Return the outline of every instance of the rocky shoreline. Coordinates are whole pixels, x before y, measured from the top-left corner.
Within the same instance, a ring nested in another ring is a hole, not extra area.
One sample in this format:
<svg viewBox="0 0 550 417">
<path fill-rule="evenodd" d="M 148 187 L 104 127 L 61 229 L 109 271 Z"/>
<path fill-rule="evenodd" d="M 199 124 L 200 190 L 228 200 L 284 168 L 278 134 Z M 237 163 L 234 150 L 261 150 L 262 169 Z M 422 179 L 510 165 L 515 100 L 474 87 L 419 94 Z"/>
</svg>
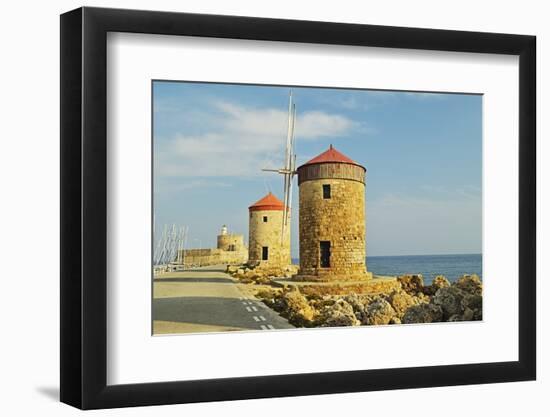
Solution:
<svg viewBox="0 0 550 417">
<path fill-rule="evenodd" d="M 256 296 L 296 327 L 327 327 L 426 323 L 482 320 L 482 300 L 483 284 L 477 275 L 464 275 L 455 282 L 451 283 L 442 275 L 436 277 L 431 285 L 424 285 L 422 275 L 405 275 L 397 277 L 397 285 L 390 290 L 374 293 L 359 286 L 348 287 L 332 286 L 311 286 L 300 288 L 296 286 L 286 286 L 280 289 L 273 285 L 274 278 L 289 277 L 295 273 L 292 267 L 278 271 L 269 271 L 229 266 L 227 272 L 245 284 L 259 286 Z"/>
</svg>

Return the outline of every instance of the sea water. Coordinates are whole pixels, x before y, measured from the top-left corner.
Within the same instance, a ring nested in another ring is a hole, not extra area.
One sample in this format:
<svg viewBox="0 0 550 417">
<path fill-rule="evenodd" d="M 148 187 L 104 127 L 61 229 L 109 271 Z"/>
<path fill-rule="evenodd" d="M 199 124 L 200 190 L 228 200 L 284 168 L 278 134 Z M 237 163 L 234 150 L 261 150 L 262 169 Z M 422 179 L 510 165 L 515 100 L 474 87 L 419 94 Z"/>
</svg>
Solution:
<svg viewBox="0 0 550 417">
<path fill-rule="evenodd" d="M 443 275 L 451 282 L 455 281 L 464 274 L 476 274 L 482 279 L 482 254 L 457 254 L 453 255 L 424 255 L 402 256 L 367 256 L 367 269 L 377 275 L 387 275 L 392 276 L 408 274 L 422 274 L 424 279 L 424 284 L 430 284 L 435 276 L 439 275 Z M 294 263 L 299 264 L 299 259 L 293 259 Z"/>
</svg>

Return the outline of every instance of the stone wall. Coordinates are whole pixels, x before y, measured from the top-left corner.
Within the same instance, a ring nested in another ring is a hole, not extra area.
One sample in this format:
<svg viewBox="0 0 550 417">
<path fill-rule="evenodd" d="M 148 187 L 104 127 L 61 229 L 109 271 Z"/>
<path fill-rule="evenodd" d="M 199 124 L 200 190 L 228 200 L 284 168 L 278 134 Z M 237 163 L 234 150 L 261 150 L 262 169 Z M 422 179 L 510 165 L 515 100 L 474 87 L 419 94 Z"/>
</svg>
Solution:
<svg viewBox="0 0 550 417">
<path fill-rule="evenodd" d="M 305 181 L 301 181 L 299 192 L 300 209 L 299 214 L 300 254 L 300 276 L 310 276 L 316 280 L 351 280 L 368 278 L 372 275 L 366 272 L 366 250 L 365 231 L 366 225 L 365 202 L 365 185 L 361 181 L 345 179 L 324 178 Z M 330 268 L 320 268 L 320 241 L 330 241 Z M 329 184 L 331 188 L 331 198 L 323 199 L 323 184 Z"/>
<path fill-rule="evenodd" d="M 228 264 L 237 265 L 244 264 L 247 260 L 248 254 L 246 248 L 243 246 L 240 250 L 234 251 L 226 251 L 219 249 L 196 249 L 180 250 L 178 254 L 178 263 L 182 264 L 186 267 L 218 265 Z"/>
<path fill-rule="evenodd" d="M 244 239 L 243 235 L 234 234 L 217 235 L 217 248 L 226 251 L 241 251 L 245 248 L 244 243 Z"/>
<path fill-rule="evenodd" d="M 285 231 L 284 239 L 281 238 L 283 216 L 284 214 L 282 210 L 253 210 L 249 212 L 249 251 L 248 262 L 252 265 L 258 265 L 268 267 L 283 267 L 291 264 L 290 245 L 290 221 L 288 221 Z M 262 247 L 268 247 L 268 261 L 262 261 Z M 267 222 L 264 222 L 264 217 L 267 217 Z"/>
</svg>

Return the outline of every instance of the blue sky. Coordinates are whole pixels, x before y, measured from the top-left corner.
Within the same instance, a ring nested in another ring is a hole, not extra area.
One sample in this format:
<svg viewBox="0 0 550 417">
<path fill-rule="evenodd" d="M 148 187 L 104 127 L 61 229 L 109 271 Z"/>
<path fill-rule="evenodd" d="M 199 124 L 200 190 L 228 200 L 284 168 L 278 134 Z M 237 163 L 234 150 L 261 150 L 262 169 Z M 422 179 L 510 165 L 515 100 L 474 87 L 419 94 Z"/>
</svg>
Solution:
<svg viewBox="0 0 550 417">
<path fill-rule="evenodd" d="M 326 150 L 331 145 L 367 168 L 367 252 L 369 256 L 468 253 L 481 253 L 482 95 L 441 94 L 292 87 L 297 110 L 296 149 L 298 165 Z M 288 87 L 279 87 L 155 81 L 153 86 L 154 206 L 157 232 L 166 224 L 189 225 L 188 247 L 215 247 L 216 237 L 223 223 L 233 232 L 244 234 L 247 240 L 248 226 L 248 207 L 270 190 L 282 199 L 282 178 L 279 174 L 262 172 L 260 168 L 274 168 L 282 166 L 287 124 Z M 292 255 L 298 257 L 298 206 L 293 207 L 292 238 Z M 298 187 L 295 178 L 293 202 L 298 202 Z"/>
</svg>

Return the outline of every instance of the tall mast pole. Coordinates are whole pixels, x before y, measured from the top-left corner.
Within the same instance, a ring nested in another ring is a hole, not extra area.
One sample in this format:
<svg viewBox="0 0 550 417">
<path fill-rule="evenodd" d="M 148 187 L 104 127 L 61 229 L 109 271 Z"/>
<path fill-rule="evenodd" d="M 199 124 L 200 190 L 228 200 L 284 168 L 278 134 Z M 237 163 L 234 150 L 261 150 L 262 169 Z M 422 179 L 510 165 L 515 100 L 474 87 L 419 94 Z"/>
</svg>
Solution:
<svg viewBox="0 0 550 417">
<path fill-rule="evenodd" d="M 283 219 L 281 233 L 281 240 L 284 241 L 285 237 L 286 228 L 288 224 L 290 209 L 291 211 L 292 193 L 292 183 L 295 173 L 295 164 L 296 156 L 294 152 L 294 134 L 296 115 L 296 108 L 293 99 L 292 89 L 289 93 L 288 115 L 287 138 L 285 146 L 284 167 L 279 169 L 261 169 L 265 171 L 275 172 L 283 175 L 283 186 L 284 196 L 283 200 L 284 204 L 283 213 Z"/>
</svg>

